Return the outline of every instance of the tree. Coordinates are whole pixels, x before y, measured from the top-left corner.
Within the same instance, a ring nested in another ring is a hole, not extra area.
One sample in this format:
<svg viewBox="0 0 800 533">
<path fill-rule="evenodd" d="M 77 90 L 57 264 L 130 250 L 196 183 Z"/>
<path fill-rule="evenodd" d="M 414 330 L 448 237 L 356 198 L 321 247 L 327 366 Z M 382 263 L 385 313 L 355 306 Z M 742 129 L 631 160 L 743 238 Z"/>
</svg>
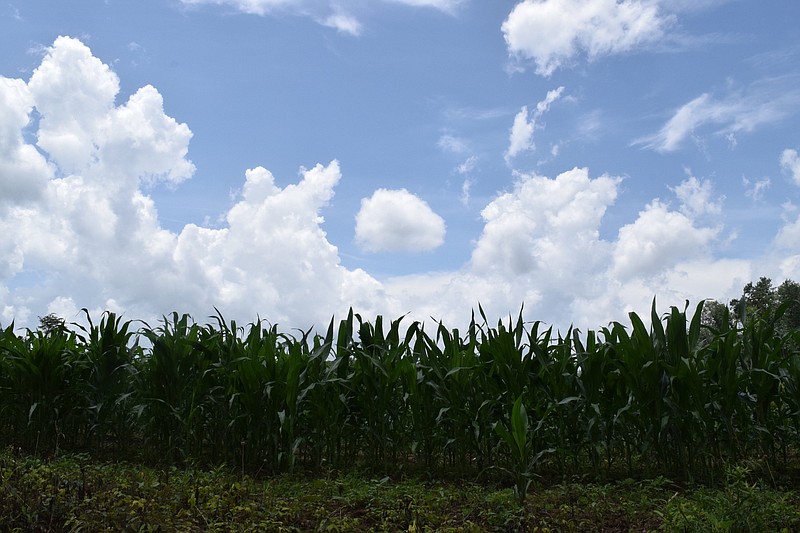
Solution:
<svg viewBox="0 0 800 533">
<path fill-rule="evenodd" d="M 39 317 L 39 325 L 38 329 L 46 335 L 50 335 L 65 330 L 65 322 L 63 318 L 59 317 L 53 313 L 51 313 L 43 317 Z"/>
<path fill-rule="evenodd" d="M 789 302 L 788 307 L 780 322 L 781 328 L 784 332 L 800 329 L 800 284 L 791 280 L 786 280 L 777 288 L 776 293 L 779 305 Z"/>
<path fill-rule="evenodd" d="M 735 319 L 740 322 L 755 320 L 770 320 L 776 318 L 775 314 L 781 306 L 786 306 L 783 316 L 777 317 L 776 329 L 778 333 L 783 334 L 800 329 L 800 284 L 790 279 L 785 280 L 779 287 L 773 287 L 771 278 L 761 277 L 757 283 L 748 283 L 743 290 L 743 295 L 741 299 L 734 299 L 730 301 L 730 308 Z M 704 324 L 715 325 L 711 318 L 705 319 L 705 309 L 704 311 Z"/>
<path fill-rule="evenodd" d="M 751 281 L 744 286 L 742 298 L 731 300 L 730 307 L 735 319 L 740 322 L 745 322 L 749 320 L 768 320 L 774 312 L 777 306 L 777 295 L 770 278 L 762 276 L 755 285 Z"/>
<path fill-rule="evenodd" d="M 730 326 L 730 315 L 728 308 L 725 304 L 712 299 L 710 299 L 705 301 L 702 311 L 701 320 L 702 324 L 716 331 L 723 329 L 726 319 L 729 323 L 726 325 Z"/>
</svg>

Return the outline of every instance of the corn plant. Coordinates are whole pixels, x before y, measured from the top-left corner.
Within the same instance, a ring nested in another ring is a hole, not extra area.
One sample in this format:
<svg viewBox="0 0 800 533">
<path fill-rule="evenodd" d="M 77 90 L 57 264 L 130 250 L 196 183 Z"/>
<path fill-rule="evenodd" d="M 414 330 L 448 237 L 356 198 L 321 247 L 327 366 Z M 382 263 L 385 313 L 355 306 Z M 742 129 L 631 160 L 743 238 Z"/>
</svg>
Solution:
<svg viewBox="0 0 800 533">
<path fill-rule="evenodd" d="M 534 450 L 527 411 L 523 403 L 523 397 L 520 395 L 511 407 L 510 421 L 496 422 L 494 428 L 506 445 L 512 460 L 511 467 L 499 467 L 511 474 L 515 481 L 514 490 L 520 504 L 523 504 L 533 479 L 535 466 L 545 454 L 554 452 L 553 448 Z M 543 425 L 544 418 L 537 423 L 536 431 Z"/>
<path fill-rule="evenodd" d="M 155 329 L 145 324 L 137 330 L 114 313 L 105 313 L 96 324 L 85 310 L 87 326 L 76 325 L 75 333 L 58 323 L 53 329 L 17 333 L 12 326 L 0 330 L 0 439 L 44 453 L 64 448 L 105 449 L 125 443 L 142 443 L 143 456 L 168 463 L 191 462 L 232 465 L 244 472 L 277 473 L 303 468 L 345 468 L 357 464 L 395 476 L 411 466 L 431 475 L 445 471 L 464 476 L 492 470 L 507 471 L 522 498 L 537 474 L 615 476 L 623 466 L 629 475 L 668 475 L 687 479 L 718 480 L 727 464 L 756 460 L 771 467 L 789 464 L 800 450 L 800 330 L 787 330 L 780 306 L 770 313 L 750 316 L 742 305 L 734 322 L 726 308 L 714 323 L 702 324 L 703 306 L 676 308 L 659 315 L 653 300 L 648 324 L 634 312 L 626 323 L 614 322 L 598 330 L 558 332 L 538 321 L 526 323 L 522 314 L 491 324 L 480 305 L 465 330 L 450 329 L 440 322 L 430 331 L 418 323 L 366 319 L 352 310 L 341 320 L 332 319 L 322 335 L 310 330 L 288 334 L 261 320 L 242 326 L 225 320 L 219 310 L 204 325 L 176 312 L 166 316 Z"/>
</svg>

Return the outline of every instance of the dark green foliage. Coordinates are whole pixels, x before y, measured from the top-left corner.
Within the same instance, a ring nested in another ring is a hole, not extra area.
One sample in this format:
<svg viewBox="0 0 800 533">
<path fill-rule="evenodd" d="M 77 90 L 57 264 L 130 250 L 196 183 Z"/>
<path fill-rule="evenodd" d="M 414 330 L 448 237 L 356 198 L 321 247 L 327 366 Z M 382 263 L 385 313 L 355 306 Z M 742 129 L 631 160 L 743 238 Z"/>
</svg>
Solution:
<svg viewBox="0 0 800 533">
<path fill-rule="evenodd" d="M 653 303 L 648 322 L 631 312 L 628 325 L 616 322 L 598 331 L 557 333 L 540 322 L 526 323 L 521 314 L 491 326 L 481 307 L 464 332 L 440 324 L 430 333 L 417 323 L 370 321 L 352 312 L 338 323 L 332 320 L 324 336 L 307 331 L 292 336 L 260 321 L 241 327 L 217 314 L 204 326 L 187 315 L 171 314 L 155 329 L 144 324 L 138 332 L 112 312 L 74 332 L 65 328 L 16 334 L 12 326 L 0 332 L 0 439 L 39 454 L 67 449 L 95 451 L 133 450 L 144 460 L 166 464 L 225 464 L 243 473 L 272 474 L 295 470 L 362 467 L 375 474 L 401 476 L 410 473 L 494 478 L 505 471 L 523 501 L 530 481 L 541 475 L 559 478 L 669 475 L 677 479 L 721 480 L 725 465 L 751 459 L 771 473 L 795 464 L 800 445 L 800 355 L 797 350 L 798 330 L 785 326 L 792 304 L 788 301 L 735 322 L 726 309 L 714 309 L 715 320 L 708 323 L 703 302 L 691 312 L 674 307 L 661 316 Z"/>
</svg>

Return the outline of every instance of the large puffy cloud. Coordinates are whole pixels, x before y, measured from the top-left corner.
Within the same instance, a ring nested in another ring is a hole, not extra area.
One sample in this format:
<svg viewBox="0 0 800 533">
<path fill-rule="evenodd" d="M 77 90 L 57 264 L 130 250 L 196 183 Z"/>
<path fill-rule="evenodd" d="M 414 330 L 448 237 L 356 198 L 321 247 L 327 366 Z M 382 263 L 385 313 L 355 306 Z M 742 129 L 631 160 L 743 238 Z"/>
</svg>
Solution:
<svg viewBox="0 0 800 533">
<path fill-rule="evenodd" d="M 512 276 L 532 274 L 551 276 L 580 275 L 575 269 L 574 259 L 581 255 L 580 269 L 592 269 L 592 263 L 603 258 L 607 250 L 598 237 L 600 220 L 616 197 L 619 178 L 604 176 L 591 180 L 586 169 L 575 168 L 552 179 L 541 176 L 521 175 L 513 191 L 499 196 L 486 206 L 480 214 L 486 223 L 472 255 L 472 268 L 477 272 L 498 272 Z"/>
<path fill-rule="evenodd" d="M 150 85 L 135 92 L 123 105 L 114 104 L 120 87 L 116 76 L 79 41 L 61 36 L 50 48 L 29 81 L 0 79 L 0 90 L 12 96 L 2 99 L 0 182 L 6 193 L 0 210 L 0 321 L 17 320 L 20 325 L 49 309 L 64 312 L 80 307 L 126 311 L 138 318 L 154 318 L 173 309 L 206 315 L 214 305 L 239 317 L 252 318 L 262 311 L 269 320 L 305 327 L 322 322 L 353 304 L 365 312 L 378 312 L 375 303 L 390 304 L 379 283 L 361 270 L 347 270 L 340 265 L 337 248 L 328 242 L 323 228 L 321 210 L 329 203 L 341 175 L 338 161 L 304 170 L 300 181 L 280 189 L 267 169 L 258 168 L 247 171 L 241 197 L 225 216 L 226 226 L 218 230 L 190 224 L 177 234 L 161 227 L 155 203 L 142 189 L 161 183 L 173 186 L 190 177 L 195 169 L 187 158 L 190 129 L 164 113 L 161 95 Z M 34 113 L 38 114 L 37 146 L 27 145 L 21 132 Z M 24 181 L 9 169 L 32 168 Z"/>
<path fill-rule="evenodd" d="M 672 18 L 660 11 L 658 2 L 651 0 L 524 0 L 516 5 L 502 25 L 502 30 L 510 54 L 521 60 L 534 60 L 538 74 L 549 76 L 557 69 L 574 61 L 579 55 L 584 54 L 591 60 L 601 56 L 630 51 L 643 44 L 651 43 L 662 38 L 667 28 L 672 22 Z"/>
<path fill-rule="evenodd" d="M 356 217 L 356 240 L 363 249 L 374 252 L 386 251 L 395 252 L 414 252 L 429 251 L 438 247 L 444 242 L 445 230 L 444 220 L 432 210 L 426 202 L 404 189 L 396 190 L 378 189 L 371 197 L 362 200 L 361 208 Z"/>
<path fill-rule="evenodd" d="M 0 78 L 0 178 L 0 214 L 8 201 L 15 200 L 32 199 L 38 195 L 51 172 L 46 160 L 35 148 L 24 141 L 22 130 L 28 125 L 33 104 L 33 98 L 27 85 L 23 80 Z"/>
<path fill-rule="evenodd" d="M 482 212 L 485 225 L 468 264 L 458 271 L 397 277 L 385 282 L 386 288 L 415 318 L 440 317 L 447 323 L 464 324 L 464 309 L 481 305 L 490 317 L 504 316 L 524 305 L 526 316 L 546 319 L 562 330 L 572 324 L 595 329 L 613 319 L 623 320 L 629 310 L 646 314 L 652 299 L 657 295 L 660 308 L 667 305 L 682 305 L 685 299 L 695 302 L 711 296 L 724 299 L 734 296 L 754 273 L 751 261 L 714 258 L 712 250 L 720 236 L 721 227 L 704 224 L 702 220 L 716 217 L 721 199 L 714 197 L 710 183 L 689 176 L 672 190 L 680 203 L 675 210 L 662 200 L 654 200 L 612 238 L 601 238 L 600 229 L 603 217 L 616 201 L 622 178 L 605 175 L 591 178 L 587 169 L 576 168 L 553 177 L 519 174 L 514 188 L 491 201 Z"/>
<path fill-rule="evenodd" d="M 189 224 L 177 233 L 162 228 L 154 200 L 143 191 L 155 185 L 176 186 L 192 176 L 193 166 L 187 158 L 191 131 L 164 113 L 160 93 L 150 86 L 135 92 L 125 103 L 115 103 L 120 87 L 115 75 L 75 39 L 58 38 L 29 82 L 0 78 L 0 185 L 5 193 L 0 201 L 0 321 L 27 325 L 48 312 L 74 315 L 79 307 L 126 312 L 129 318 L 153 319 L 174 309 L 203 317 L 216 306 L 228 317 L 249 320 L 258 315 L 286 327 L 320 325 L 352 306 L 364 315 L 413 313 L 415 319 L 440 318 L 455 326 L 468 319 L 469 309 L 480 303 L 490 317 L 502 316 L 525 304 L 528 316 L 550 320 L 563 328 L 573 323 L 594 328 L 611 319 L 624 319 L 624 310 L 643 310 L 656 293 L 662 306 L 710 296 L 729 297 L 756 273 L 751 262 L 717 259 L 712 252 L 722 232 L 716 221 L 722 200 L 715 198 L 711 183 L 689 177 L 672 189 L 678 207 L 661 200 L 651 201 L 633 221 L 601 238 L 602 219 L 618 198 L 621 178 L 604 175 L 592 178 L 587 169 L 575 168 L 552 178 L 518 173 L 513 189 L 494 198 L 481 212 L 484 226 L 468 262 L 449 272 L 425 273 L 379 281 L 362 270 L 342 267 L 337 249 L 325 235 L 322 215 L 343 175 L 337 161 L 303 170 L 298 182 L 280 188 L 270 172 L 260 167 L 246 171 L 241 193 L 218 228 Z M 434 248 L 444 235 L 444 224 L 419 198 L 402 191 L 379 191 L 368 200 L 377 200 L 377 215 L 363 218 L 368 228 L 383 222 L 386 234 L 357 230 L 380 250 L 414 235 L 427 238 L 404 249 Z M 797 225 L 792 218 L 774 241 L 775 262 L 783 272 L 798 272 Z M 408 221 L 426 221 L 413 231 L 391 233 Z M 61 87 L 66 94 L 59 101 L 52 87 Z"/>
<path fill-rule="evenodd" d="M 696 227 L 693 220 L 683 213 L 672 211 L 661 201 L 655 200 L 640 212 L 636 221 L 619 229 L 619 238 L 615 245 L 614 256 L 614 270 L 618 278 L 647 277 L 663 273 L 682 261 L 696 256 L 699 251 L 707 250 L 709 245 L 719 232 L 719 228 Z"/>
</svg>

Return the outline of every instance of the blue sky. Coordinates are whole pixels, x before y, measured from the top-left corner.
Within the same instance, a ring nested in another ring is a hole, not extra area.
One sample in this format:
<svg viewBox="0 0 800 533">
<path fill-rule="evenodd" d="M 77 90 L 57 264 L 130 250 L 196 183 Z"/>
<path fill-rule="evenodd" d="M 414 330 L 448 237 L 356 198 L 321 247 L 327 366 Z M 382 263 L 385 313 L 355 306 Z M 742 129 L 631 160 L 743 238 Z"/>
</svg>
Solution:
<svg viewBox="0 0 800 533">
<path fill-rule="evenodd" d="M 494 317 L 516 312 L 524 301 L 526 317 L 565 326 L 598 327 L 646 308 L 655 295 L 661 306 L 735 297 L 745 283 L 766 274 L 776 281 L 800 278 L 800 6 L 795 1 L 697 0 L 144 0 L 136 2 L 109 0 L 24 1 L 0 4 L 0 324 L 32 325 L 49 311 L 76 320 L 79 309 L 123 311 L 130 318 L 152 319 L 177 309 L 201 320 L 217 307 L 229 317 L 247 321 L 259 316 L 288 327 L 319 324 L 352 306 L 366 315 L 432 317 L 458 326 L 479 302 Z"/>
</svg>

